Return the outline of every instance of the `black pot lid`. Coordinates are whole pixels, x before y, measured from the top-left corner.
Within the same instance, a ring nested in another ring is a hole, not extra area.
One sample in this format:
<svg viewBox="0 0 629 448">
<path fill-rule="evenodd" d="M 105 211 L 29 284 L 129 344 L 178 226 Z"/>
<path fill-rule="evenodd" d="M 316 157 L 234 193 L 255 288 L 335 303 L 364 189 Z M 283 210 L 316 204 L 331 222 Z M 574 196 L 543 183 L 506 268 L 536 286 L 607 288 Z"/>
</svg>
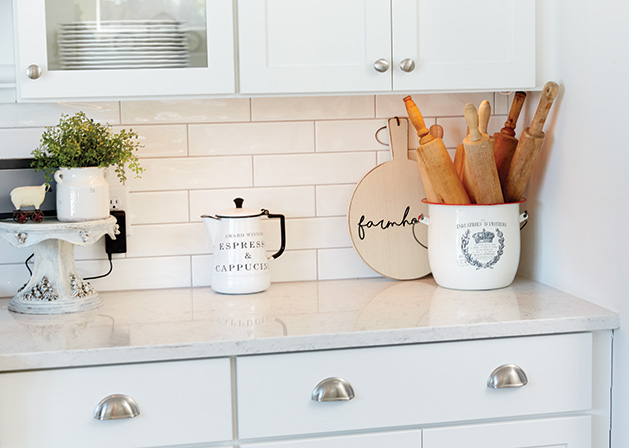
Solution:
<svg viewBox="0 0 629 448">
<path fill-rule="evenodd" d="M 255 217 L 263 215 L 263 210 L 248 209 L 242 207 L 244 200 L 243 198 L 234 198 L 235 208 L 224 210 L 216 214 L 217 217 L 222 218 L 244 218 Z"/>
</svg>

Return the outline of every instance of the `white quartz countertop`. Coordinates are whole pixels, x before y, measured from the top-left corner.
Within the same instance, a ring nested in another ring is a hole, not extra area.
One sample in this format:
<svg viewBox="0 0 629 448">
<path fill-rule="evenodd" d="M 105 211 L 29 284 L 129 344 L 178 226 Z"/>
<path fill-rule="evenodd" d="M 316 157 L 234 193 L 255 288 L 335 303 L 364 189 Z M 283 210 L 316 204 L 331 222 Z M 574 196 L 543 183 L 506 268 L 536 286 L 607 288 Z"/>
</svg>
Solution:
<svg viewBox="0 0 629 448">
<path fill-rule="evenodd" d="M 456 291 L 438 287 L 429 276 L 422 280 L 399 282 L 385 278 L 312 282 L 274 283 L 266 292 L 250 295 L 220 295 L 207 288 L 195 288 L 110 292 L 100 293 L 105 303 L 102 308 L 86 312 L 62 315 L 36 315 L 16 314 L 7 310 L 8 299 L 0 299 L 0 371 L 7 371 L 259 354 L 518 336 L 617 329 L 619 321 L 616 313 L 536 282 L 519 278 L 509 287 L 490 291 Z"/>
</svg>

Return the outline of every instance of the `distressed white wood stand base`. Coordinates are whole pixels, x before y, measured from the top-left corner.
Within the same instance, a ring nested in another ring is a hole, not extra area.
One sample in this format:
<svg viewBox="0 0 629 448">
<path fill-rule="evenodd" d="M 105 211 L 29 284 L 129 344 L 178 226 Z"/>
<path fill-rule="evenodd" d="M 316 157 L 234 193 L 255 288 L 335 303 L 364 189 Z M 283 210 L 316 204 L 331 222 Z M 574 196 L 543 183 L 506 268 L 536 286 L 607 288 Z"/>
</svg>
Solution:
<svg viewBox="0 0 629 448">
<path fill-rule="evenodd" d="M 61 222 L 55 219 L 46 219 L 40 223 L 29 223 L 21 224 L 11 221 L 0 221 L 0 236 L 16 247 L 34 247 L 34 267 L 30 280 L 9 302 L 8 309 L 15 312 L 30 314 L 57 314 L 70 313 L 94 309 L 102 306 L 102 300 L 94 288 L 77 273 L 74 256 L 74 246 L 92 244 L 107 233 L 113 238 L 118 231 L 115 217 L 111 216 L 101 220 L 77 222 Z"/>
</svg>

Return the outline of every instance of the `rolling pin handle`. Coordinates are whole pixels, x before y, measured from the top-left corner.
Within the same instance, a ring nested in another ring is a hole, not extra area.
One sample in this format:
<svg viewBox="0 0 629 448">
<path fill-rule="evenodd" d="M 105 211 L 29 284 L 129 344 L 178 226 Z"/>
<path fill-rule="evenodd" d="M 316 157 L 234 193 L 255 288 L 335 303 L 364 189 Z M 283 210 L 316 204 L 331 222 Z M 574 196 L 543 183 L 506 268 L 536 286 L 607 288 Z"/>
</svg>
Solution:
<svg viewBox="0 0 629 448">
<path fill-rule="evenodd" d="M 468 137 L 469 141 L 475 142 L 481 140 L 482 136 L 479 130 L 479 122 L 478 113 L 476 109 L 472 103 L 466 103 L 464 110 L 464 114 L 467 124 L 469 128 L 469 133 Z"/>
<path fill-rule="evenodd" d="M 479 131 L 483 134 L 487 134 L 488 125 L 491 113 L 491 106 L 488 100 L 483 100 L 480 105 L 478 110 L 479 124 Z"/>
<path fill-rule="evenodd" d="M 427 129 L 423 118 L 417 106 L 412 99 L 410 95 L 403 98 L 408 115 L 409 118 L 412 124 L 415 128 L 419 139 L 429 134 L 429 130 Z"/>
</svg>

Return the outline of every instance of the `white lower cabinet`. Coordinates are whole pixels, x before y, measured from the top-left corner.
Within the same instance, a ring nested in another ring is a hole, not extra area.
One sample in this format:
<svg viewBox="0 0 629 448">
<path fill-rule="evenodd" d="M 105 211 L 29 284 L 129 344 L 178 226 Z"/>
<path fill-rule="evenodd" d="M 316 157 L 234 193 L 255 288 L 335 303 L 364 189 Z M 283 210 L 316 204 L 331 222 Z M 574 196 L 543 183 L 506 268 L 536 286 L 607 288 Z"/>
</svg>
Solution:
<svg viewBox="0 0 629 448">
<path fill-rule="evenodd" d="M 328 448 L 597 448 L 608 445 L 609 395 L 611 372 L 610 338 L 601 332 L 519 337 L 274 354 L 253 355 L 224 358 L 0 373 L 0 448 L 102 448 L 106 447 L 139 448 L 159 447 Z M 137 417 L 101 421 L 93 417 L 99 402 L 118 393 L 133 398 L 141 411 Z"/>
<path fill-rule="evenodd" d="M 228 359 L 170 362 L 9 373 L 0 374 L 0 448 L 94 448 L 109 447 L 132 448 L 159 447 L 232 440 L 232 428 L 230 367 Z M 96 420 L 93 413 L 101 400 L 115 394 L 122 394 L 134 399 L 141 413 L 136 417 L 111 420 Z"/>
</svg>

